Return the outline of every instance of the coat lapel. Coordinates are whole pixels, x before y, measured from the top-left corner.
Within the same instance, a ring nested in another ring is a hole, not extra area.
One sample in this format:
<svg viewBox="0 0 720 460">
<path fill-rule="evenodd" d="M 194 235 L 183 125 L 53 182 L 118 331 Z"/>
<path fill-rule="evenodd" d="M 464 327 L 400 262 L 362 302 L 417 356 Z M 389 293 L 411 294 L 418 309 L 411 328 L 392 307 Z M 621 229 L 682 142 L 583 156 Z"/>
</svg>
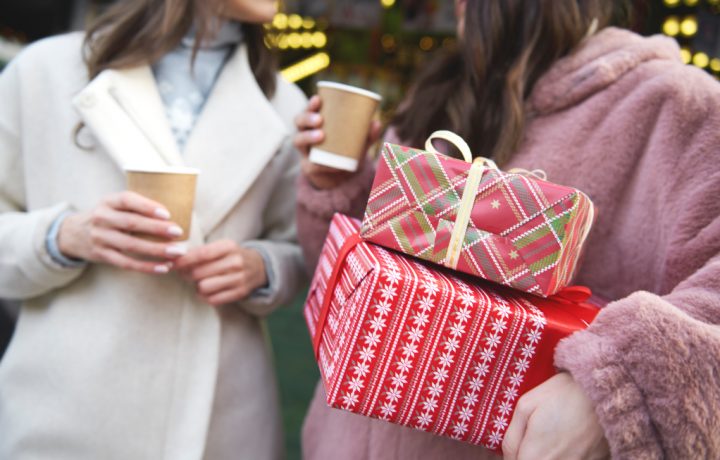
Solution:
<svg viewBox="0 0 720 460">
<path fill-rule="evenodd" d="M 180 165 L 184 163 L 169 126 L 153 74 L 149 66 L 142 66 L 134 68 L 121 70 L 105 70 L 92 81 L 73 99 L 73 103 L 86 124 L 114 160 L 122 167 L 130 165 L 135 166 Z"/>
<path fill-rule="evenodd" d="M 238 202 L 280 147 L 288 134 L 287 128 L 259 87 L 249 65 L 246 46 L 240 46 L 226 64 L 218 79 L 186 144 L 184 155 L 186 165 L 201 169 L 196 197 L 196 211 L 203 233 L 207 235 Z"/>
</svg>

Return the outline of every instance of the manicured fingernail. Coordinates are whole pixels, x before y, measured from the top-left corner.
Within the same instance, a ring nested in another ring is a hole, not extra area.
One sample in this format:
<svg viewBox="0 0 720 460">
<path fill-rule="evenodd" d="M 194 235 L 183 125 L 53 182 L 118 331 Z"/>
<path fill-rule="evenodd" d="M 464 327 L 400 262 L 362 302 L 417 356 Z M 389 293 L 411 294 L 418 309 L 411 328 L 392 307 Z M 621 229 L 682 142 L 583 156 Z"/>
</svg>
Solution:
<svg viewBox="0 0 720 460">
<path fill-rule="evenodd" d="M 157 208 L 154 212 L 154 215 L 158 218 L 166 220 L 170 219 L 171 216 L 169 212 L 165 209 L 161 208 Z"/>
<path fill-rule="evenodd" d="M 166 249 L 166 253 L 167 255 L 176 256 L 182 256 L 186 254 L 187 254 L 187 248 L 185 245 L 181 244 L 177 244 L 169 246 Z"/>
<path fill-rule="evenodd" d="M 311 114 L 309 118 L 310 123 L 314 125 L 316 125 L 320 123 L 322 118 L 321 117 L 319 114 Z"/>
<path fill-rule="evenodd" d="M 313 140 L 319 141 L 321 139 L 322 135 L 323 134 L 321 130 L 315 130 L 311 132 L 311 136 Z"/>
<path fill-rule="evenodd" d="M 168 273 L 170 269 L 168 265 L 156 265 L 154 268 L 154 272 L 160 274 L 166 274 Z"/>
<path fill-rule="evenodd" d="M 176 225 L 175 225 L 168 227 L 167 232 L 169 235 L 174 236 L 180 236 L 184 233 L 183 232 L 182 228 Z"/>
</svg>

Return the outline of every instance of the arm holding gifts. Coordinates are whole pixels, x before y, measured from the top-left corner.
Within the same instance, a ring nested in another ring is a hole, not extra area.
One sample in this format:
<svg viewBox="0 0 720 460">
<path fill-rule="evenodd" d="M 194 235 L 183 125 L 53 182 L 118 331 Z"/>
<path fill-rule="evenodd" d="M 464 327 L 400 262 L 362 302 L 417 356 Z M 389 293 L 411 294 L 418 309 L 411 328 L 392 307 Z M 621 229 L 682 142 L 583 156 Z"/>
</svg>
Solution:
<svg viewBox="0 0 720 460">
<path fill-rule="evenodd" d="M 522 396 L 516 408 L 502 444 L 503 455 L 506 460 L 517 460 L 542 458 L 563 459 L 571 458 L 594 459 L 608 458 L 609 448 L 602 429 L 595 414 L 592 403 L 583 390 L 567 372 L 561 372 Z M 555 435 L 562 432 L 560 437 Z"/>
</svg>

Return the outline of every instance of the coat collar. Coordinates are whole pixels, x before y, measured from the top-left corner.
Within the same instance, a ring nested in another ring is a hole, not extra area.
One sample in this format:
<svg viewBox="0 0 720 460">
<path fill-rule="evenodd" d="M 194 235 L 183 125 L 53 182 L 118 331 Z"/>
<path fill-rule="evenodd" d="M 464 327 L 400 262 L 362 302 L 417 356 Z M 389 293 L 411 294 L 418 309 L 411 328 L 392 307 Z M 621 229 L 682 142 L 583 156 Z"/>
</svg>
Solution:
<svg viewBox="0 0 720 460">
<path fill-rule="evenodd" d="M 186 165 L 201 169 L 196 196 L 196 217 L 203 234 L 207 235 L 239 201 L 280 147 L 288 134 L 287 128 L 259 87 L 250 68 L 246 46 L 239 46 L 225 65 L 195 125 L 182 155 L 172 134 L 154 76 L 149 66 L 142 66 L 130 69 L 104 71 L 89 84 L 73 101 L 84 120 L 113 159 L 122 167 L 129 165 Z"/>
<path fill-rule="evenodd" d="M 198 192 L 196 198 L 196 210 L 204 231 L 209 233 L 237 203 L 281 146 L 288 134 L 285 124 L 257 84 L 249 64 L 246 46 L 240 46 L 226 64 L 217 81 L 192 131 L 185 147 L 184 157 L 187 164 L 201 170 L 198 182 Z"/>
</svg>

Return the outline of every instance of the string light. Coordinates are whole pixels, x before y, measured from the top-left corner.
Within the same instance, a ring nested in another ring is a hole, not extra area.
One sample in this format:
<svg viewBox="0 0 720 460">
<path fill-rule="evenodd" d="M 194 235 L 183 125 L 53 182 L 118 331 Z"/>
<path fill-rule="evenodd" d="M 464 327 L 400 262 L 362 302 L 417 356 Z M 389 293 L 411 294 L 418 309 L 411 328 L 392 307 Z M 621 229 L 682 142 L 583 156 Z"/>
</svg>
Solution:
<svg viewBox="0 0 720 460">
<path fill-rule="evenodd" d="M 694 65 L 701 68 L 706 68 L 709 64 L 709 58 L 707 54 L 703 52 L 698 52 L 693 56 L 692 61 L 693 65 Z"/>
<path fill-rule="evenodd" d="M 693 16 L 687 16 L 680 24 L 680 32 L 685 36 L 689 37 L 694 35 L 697 33 L 698 27 L 697 19 Z"/>
<path fill-rule="evenodd" d="M 434 42 L 433 38 L 426 36 L 420 40 L 419 46 L 422 51 L 428 51 L 433 48 L 434 44 Z"/>
<path fill-rule="evenodd" d="M 664 0 L 664 4 L 669 7 L 675 7 L 679 5 L 680 1 L 681 0 Z"/>
<path fill-rule="evenodd" d="M 381 0 L 381 4 L 384 8 L 388 9 L 395 5 L 396 0 Z"/>
<path fill-rule="evenodd" d="M 720 72 L 720 59 L 718 58 L 714 58 L 710 60 L 710 64 L 709 65 L 712 71 L 713 70 L 715 72 Z"/>
<path fill-rule="evenodd" d="M 274 16 L 272 24 L 275 29 L 282 30 L 286 28 L 287 28 L 288 23 L 288 19 L 286 15 L 282 13 L 279 13 Z"/>
<path fill-rule="evenodd" d="M 680 51 L 680 55 L 682 60 L 685 64 L 689 64 L 691 60 L 692 56 L 692 55 L 691 51 L 686 47 L 682 47 Z"/>
<path fill-rule="evenodd" d="M 676 16 L 668 16 L 665 20 L 662 26 L 663 34 L 673 37 L 677 35 L 680 31 L 680 22 Z"/>
<path fill-rule="evenodd" d="M 303 23 L 303 18 L 297 14 L 293 14 L 288 17 L 288 26 L 292 29 L 299 29 L 302 27 Z"/>
<path fill-rule="evenodd" d="M 316 73 L 328 67 L 330 63 L 330 58 L 328 54 L 324 52 L 320 52 L 310 57 L 292 65 L 282 70 L 281 75 L 287 80 L 291 82 L 296 82 Z"/>
<path fill-rule="evenodd" d="M 699 0 L 685 0 L 685 4 L 688 6 L 696 6 L 698 4 Z"/>
</svg>

